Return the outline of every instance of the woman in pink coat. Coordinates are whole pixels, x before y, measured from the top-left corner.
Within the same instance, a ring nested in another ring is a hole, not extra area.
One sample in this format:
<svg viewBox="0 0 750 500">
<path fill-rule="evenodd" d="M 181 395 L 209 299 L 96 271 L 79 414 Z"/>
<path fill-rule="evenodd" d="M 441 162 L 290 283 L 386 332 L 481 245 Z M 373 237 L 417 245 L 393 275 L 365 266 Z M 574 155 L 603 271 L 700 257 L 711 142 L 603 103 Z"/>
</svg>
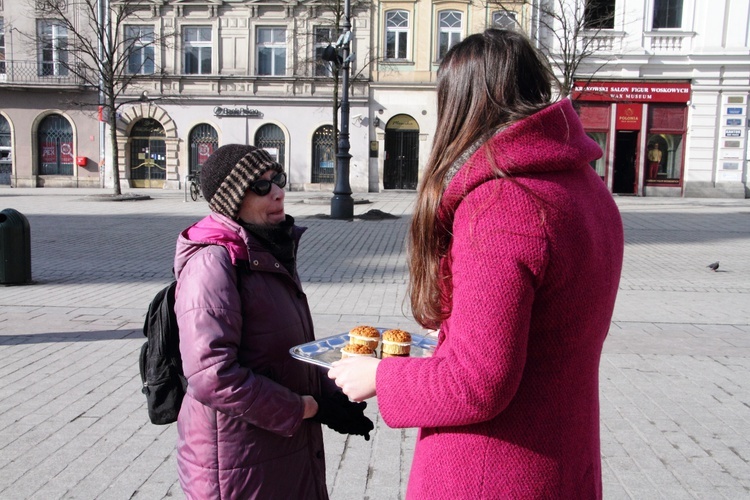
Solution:
<svg viewBox="0 0 750 500">
<path fill-rule="evenodd" d="M 445 56 L 438 74 L 438 122 L 432 153 L 422 178 L 410 235 L 410 296 L 413 315 L 424 328 L 439 329 L 438 346 L 432 358 L 347 359 L 335 363 L 328 375 L 355 401 L 377 395 L 382 418 L 391 427 L 420 427 L 406 496 L 414 499 L 601 498 L 598 374 L 602 346 L 610 325 L 622 265 L 623 232 L 619 213 L 608 190 L 589 163 L 603 154 L 594 141 L 587 137 L 569 99 L 552 103 L 552 73 L 545 61 L 523 35 L 511 31 L 489 30 L 466 38 Z"/>
</svg>

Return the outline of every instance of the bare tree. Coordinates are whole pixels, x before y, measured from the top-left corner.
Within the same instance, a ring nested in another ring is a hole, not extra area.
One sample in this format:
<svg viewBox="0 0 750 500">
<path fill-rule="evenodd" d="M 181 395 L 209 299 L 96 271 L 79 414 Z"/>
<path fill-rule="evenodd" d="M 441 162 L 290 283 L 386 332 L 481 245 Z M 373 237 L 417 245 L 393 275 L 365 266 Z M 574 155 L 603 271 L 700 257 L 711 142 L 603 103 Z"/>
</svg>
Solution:
<svg viewBox="0 0 750 500">
<path fill-rule="evenodd" d="M 307 59 L 307 63 L 313 65 L 316 76 L 326 76 L 330 78 L 333 87 L 332 104 L 332 117 L 334 153 L 338 153 L 338 144 L 341 74 L 340 70 L 342 62 L 336 45 L 342 32 L 342 24 L 345 14 L 345 0 L 322 0 L 317 3 L 318 10 L 331 15 L 322 18 L 313 35 L 313 42 L 318 48 L 325 43 L 332 48 L 327 51 L 306 51 L 315 54 L 312 59 Z M 352 81 L 360 80 L 366 69 L 380 59 L 368 51 L 360 61 L 364 61 L 350 77 Z M 350 18 L 355 18 L 354 12 L 365 12 L 372 8 L 372 0 L 350 0 Z M 325 60 L 321 57 L 325 52 L 330 60 Z"/>
<path fill-rule="evenodd" d="M 576 77 L 580 77 L 579 72 L 583 65 L 594 64 L 594 69 L 587 72 L 590 78 L 610 61 L 605 57 L 602 62 L 602 43 L 601 30 L 614 28 L 614 0 L 487 0 L 488 5 L 495 7 L 505 14 L 504 20 L 522 29 L 527 28 L 530 36 L 537 46 L 547 57 L 559 76 L 563 95 L 571 95 Z M 523 25 L 521 13 L 527 13 L 528 25 Z"/>
<path fill-rule="evenodd" d="M 121 99 L 130 85 L 145 72 L 153 72 L 155 48 L 163 46 L 173 37 L 171 33 L 156 34 L 153 29 L 140 29 L 138 23 L 147 25 L 152 24 L 151 5 L 140 1 L 124 0 L 31 0 L 33 8 L 46 14 L 45 22 L 52 23 L 66 33 L 64 38 L 49 42 L 42 39 L 42 50 L 51 50 L 59 53 L 55 63 L 87 85 L 99 90 L 99 117 L 107 123 L 115 196 L 121 194 L 116 131 L 116 118 L 118 110 L 124 105 L 133 102 Z M 147 99 L 144 92 L 141 99 Z"/>
</svg>

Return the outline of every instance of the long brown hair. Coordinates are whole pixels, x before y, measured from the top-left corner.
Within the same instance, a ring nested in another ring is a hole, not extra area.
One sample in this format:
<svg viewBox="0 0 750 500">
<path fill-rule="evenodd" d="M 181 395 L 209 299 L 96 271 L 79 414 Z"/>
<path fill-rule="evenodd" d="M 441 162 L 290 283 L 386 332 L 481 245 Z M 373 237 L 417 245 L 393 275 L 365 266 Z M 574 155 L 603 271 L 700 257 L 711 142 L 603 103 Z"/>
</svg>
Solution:
<svg viewBox="0 0 750 500">
<path fill-rule="evenodd" d="M 545 58 L 535 49 L 524 35 L 512 31 L 489 29 L 480 34 L 471 35 L 453 47 L 445 56 L 438 71 L 437 88 L 437 124 L 432 150 L 422 177 L 410 230 L 409 244 L 410 274 L 409 292 L 412 312 L 417 322 L 426 328 L 438 328 L 441 322 L 449 316 L 451 297 L 441 297 L 440 279 L 450 279 L 450 276 L 441 276 L 439 266 L 441 257 L 448 251 L 451 227 L 439 227 L 437 216 L 447 172 L 461 154 L 478 141 L 488 138 L 494 131 L 531 115 L 549 105 L 552 98 L 552 87 L 556 80 Z"/>
</svg>

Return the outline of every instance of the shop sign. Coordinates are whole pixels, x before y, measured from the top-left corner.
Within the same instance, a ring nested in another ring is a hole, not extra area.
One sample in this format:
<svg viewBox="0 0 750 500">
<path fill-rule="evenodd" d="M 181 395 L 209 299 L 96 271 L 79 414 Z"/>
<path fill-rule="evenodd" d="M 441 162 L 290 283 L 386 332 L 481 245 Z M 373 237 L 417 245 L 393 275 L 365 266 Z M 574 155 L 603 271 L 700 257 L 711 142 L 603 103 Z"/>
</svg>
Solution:
<svg viewBox="0 0 750 500">
<path fill-rule="evenodd" d="M 737 162 L 723 162 L 723 169 L 726 170 L 738 170 L 739 168 L 739 163 Z"/>
<path fill-rule="evenodd" d="M 727 114 L 734 115 L 742 115 L 743 113 L 743 108 L 739 107 L 731 107 L 727 108 Z"/>
<path fill-rule="evenodd" d="M 726 125 L 729 126 L 741 126 L 742 124 L 742 120 L 740 119 L 727 119 L 726 121 Z"/>
<path fill-rule="evenodd" d="M 248 117 L 255 117 L 259 118 L 264 115 L 257 109 L 252 109 L 245 107 L 230 108 L 226 107 L 214 107 L 214 112 L 215 116 L 224 116 L 231 117 L 229 116 Z"/>
<path fill-rule="evenodd" d="M 571 96 L 573 100 L 590 101 L 613 101 L 618 102 L 627 101 L 631 102 L 680 103 L 687 103 L 690 99 L 691 83 L 667 83 L 645 82 L 575 82 Z"/>
<path fill-rule="evenodd" d="M 397 115 L 388 121 L 386 128 L 389 130 L 414 130 L 418 131 L 419 129 L 418 123 L 411 117 L 407 115 Z"/>
<path fill-rule="evenodd" d="M 724 133 L 725 137 L 741 137 L 742 135 L 742 130 L 740 129 L 726 129 Z"/>
<path fill-rule="evenodd" d="M 616 129 L 619 130 L 640 130 L 641 126 L 642 108 L 642 104 L 627 104 L 619 103 L 617 106 Z"/>
</svg>

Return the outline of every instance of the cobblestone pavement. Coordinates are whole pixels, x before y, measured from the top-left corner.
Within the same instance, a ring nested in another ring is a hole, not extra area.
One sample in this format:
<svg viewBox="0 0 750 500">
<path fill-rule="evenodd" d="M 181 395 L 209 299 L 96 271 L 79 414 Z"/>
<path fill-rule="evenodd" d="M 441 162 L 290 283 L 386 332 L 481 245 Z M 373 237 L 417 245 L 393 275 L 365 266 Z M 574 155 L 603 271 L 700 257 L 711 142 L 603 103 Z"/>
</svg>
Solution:
<svg viewBox="0 0 750 500">
<path fill-rule="evenodd" d="M 147 420 L 136 361 L 143 339 L 140 331 L 146 306 L 154 293 L 169 281 L 175 237 L 179 231 L 208 212 L 204 202 L 185 202 L 183 192 L 133 190 L 153 197 L 146 201 L 102 202 L 93 197 L 101 190 L 0 189 L 0 209 L 13 208 L 25 215 L 30 222 L 33 285 L 0 287 L 0 499 L 182 498 L 174 460 L 175 427 L 151 425 Z M 605 499 L 750 498 L 750 228 L 750 200 L 619 199 L 626 230 L 625 266 L 611 331 L 606 343 L 601 365 L 602 441 Z M 355 194 L 355 214 L 394 215 L 395 219 L 332 221 L 326 194 L 288 193 L 286 210 L 308 229 L 300 251 L 300 270 L 312 308 L 318 338 L 339 333 L 361 322 L 419 331 L 405 305 L 407 272 L 403 246 L 414 195 L 409 192 Z M 332 499 L 393 499 L 404 496 L 416 431 L 389 429 L 378 417 L 376 401 L 366 409 L 377 428 L 370 442 L 325 431 L 328 484 Z M 714 273 L 705 266 L 718 260 L 721 268 Z"/>
</svg>

